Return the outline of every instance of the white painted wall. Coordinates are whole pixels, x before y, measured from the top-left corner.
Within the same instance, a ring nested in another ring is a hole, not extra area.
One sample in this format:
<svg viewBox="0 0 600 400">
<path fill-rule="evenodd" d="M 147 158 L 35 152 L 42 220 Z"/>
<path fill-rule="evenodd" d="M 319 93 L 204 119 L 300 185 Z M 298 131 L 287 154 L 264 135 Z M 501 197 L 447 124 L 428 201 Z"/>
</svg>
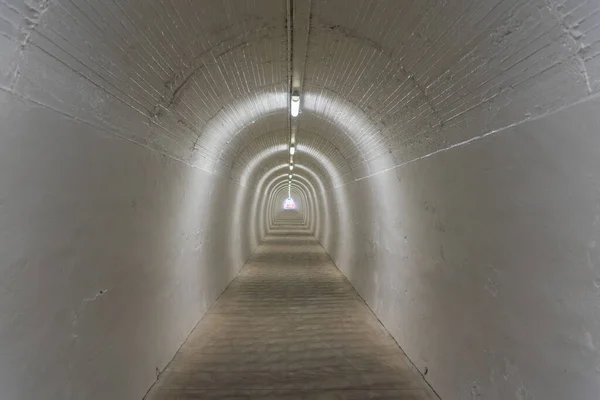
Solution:
<svg viewBox="0 0 600 400">
<path fill-rule="evenodd" d="M 339 230 L 327 249 L 338 265 L 421 371 L 443 399 L 594 400 L 600 392 L 600 158 L 600 100 L 588 101 L 411 163 L 343 187 L 351 200 L 350 229 L 355 240 L 347 241 L 347 231 Z"/>
<path fill-rule="evenodd" d="M 118 9 L 114 2 L 99 10 L 99 3 L 13 0 L 0 3 L 0 234 L 0 398 L 10 400 L 33 399 L 140 399 L 204 313 L 241 267 L 259 238 L 248 235 L 247 204 L 253 192 L 228 178 L 228 174 L 200 156 L 191 163 L 190 146 L 180 140 L 172 126 L 149 115 L 149 101 L 157 96 L 163 81 L 130 63 L 137 58 L 150 71 L 168 71 L 174 64 L 159 67 L 148 60 L 172 61 L 176 53 L 158 55 L 166 47 L 151 44 L 152 36 L 130 36 L 133 20 L 116 31 L 105 22 Z M 168 113 L 162 117 L 177 126 Z M 124 48 L 123 40 L 138 47 Z"/>
<path fill-rule="evenodd" d="M 314 190 L 309 218 L 324 246 L 402 346 L 444 399 L 595 400 L 599 397 L 598 253 L 598 99 L 600 67 L 597 3 L 535 0 L 416 2 L 385 1 L 313 0 L 298 138 L 297 171 Z M 264 232 L 274 210 L 260 173 L 288 160 L 286 10 L 284 1 L 146 1 L 97 2 L 78 0 L 5 0 L 0 3 L 0 399 L 134 399 L 142 396 L 204 311 L 234 275 Z M 251 176 L 241 187 L 237 178 Z M 246 210 L 256 202 L 260 210 Z"/>
<path fill-rule="evenodd" d="M 233 246 L 232 241 L 246 231 L 247 224 L 239 223 L 234 231 L 222 221 L 231 213 L 239 186 L 225 178 L 216 176 L 125 140 L 109 136 L 94 127 L 0 91 L 0 313 L 0 399 L 140 399 L 156 378 L 156 369 L 163 369 L 204 312 L 234 276 L 251 251 L 246 235 Z"/>
</svg>

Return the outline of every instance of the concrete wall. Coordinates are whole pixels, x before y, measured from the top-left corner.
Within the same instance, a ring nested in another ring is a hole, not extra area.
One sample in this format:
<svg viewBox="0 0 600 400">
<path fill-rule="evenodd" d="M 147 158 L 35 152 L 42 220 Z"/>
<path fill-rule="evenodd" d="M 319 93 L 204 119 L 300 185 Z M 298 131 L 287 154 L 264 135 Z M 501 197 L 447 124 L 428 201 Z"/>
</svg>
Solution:
<svg viewBox="0 0 600 400">
<path fill-rule="evenodd" d="M 599 100 L 591 100 L 452 149 L 346 186 L 352 206 L 352 232 L 356 239 L 339 247 L 327 246 L 334 260 L 422 372 L 428 371 L 426 378 L 444 399 L 596 399 L 600 391 L 600 311 L 598 307 L 600 292 L 600 172 Z M 371 196 L 382 188 L 386 188 L 386 196 Z"/>
<path fill-rule="evenodd" d="M 148 36 L 139 35 L 138 50 L 122 48 L 130 25 L 119 31 L 98 21 L 114 18 L 116 3 L 99 10 L 97 4 L 37 0 L 28 2 L 14 0 L 0 3 L 0 232 L 0 399 L 138 399 L 142 397 L 206 310 L 239 270 L 260 238 L 248 234 L 250 217 L 246 206 L 253 193 L 208 162 L 190 162 L 188 144 L 183 144 L 168 124 L 144 108 L 158 92 L 151 85 L 165 83 L 130 63 L 136 58 L 150 70 L 157 67 L 146 62 L 154 58 L 169 60 L 162 46 L 153 47 Z"/>
<path fill-rule="evenodd" d="M 313 21 L 307 59 L 320 60 L 328 66 L 308 62 L 307 80 L 312 90 L 306 94 L 305 113 L 324 114 L 344 127 L 348 135 L 362 145 L 348 152 L 353 174 L 324 189 L 328 202 L 320 201 L 321 213 L 331 216 L 318 238 L 347 276 L 443 399 L 596 399 L 600 394 L 598 379 L 600 371 L 598 296 L 599 183 L 598 88 L 598 6 L 596 2 L 512 1 L 488 2 L 403 2 L 363 3 L 340 10 L 339 2 L 318 2 L 317 22 Z M 340 148 L 349 146 L 335 137 L 332 141 Z"/>
<path fill-rule="evenodd" d="M 247 237 L 237 240 L 248 225 L 239 222 L 235 230 L 224 223 L 224 216 L 232 213 L 238 184 L 121 139 L 109 136 L 90 126 L 2 91 L 0 95 L 0 117 L 2 124 L 0 139 L 0 355 L 0 396 L 4 399 L 140 399 L 156 378 L 156 371 L 164 368 L 203 313 L 236 274 L 251 250 Z"/>
<path fill-rule="evenodd" d="M 444 399 L 598 399 L 599 335 L 597 308 L 600 283 L 598 163 L 599 15 L 597 2 L 531 0 L 418 2 L 384 1 L 316 0 L 296 3 L 308 24 L 294 31 L 310 33 L 303 39 L 304 68 L 301 113 L 297 121 L 296 185 L 304 216 L 330 254 Z M 287 174 L 289 53 L 287 9 L 285 1 L 165 1 L 4 0 L 0 8 L 0 397 L 10 399 L 134 399 L 142 396 L 208 306 L 229 281 L 266 232 L 282 198 L 274 191 Z"/>
</svg>

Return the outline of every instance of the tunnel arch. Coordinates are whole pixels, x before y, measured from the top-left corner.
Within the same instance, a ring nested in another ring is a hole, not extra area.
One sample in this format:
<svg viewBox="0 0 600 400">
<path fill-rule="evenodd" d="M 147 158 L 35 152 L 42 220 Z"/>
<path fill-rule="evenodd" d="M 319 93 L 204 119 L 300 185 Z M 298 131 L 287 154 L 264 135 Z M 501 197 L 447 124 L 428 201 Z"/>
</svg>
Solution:
<svg viewBox="0 0 600 400">
<path fill-rule="evenodd" d="M 282 198 L 284 197 L 275 199 L 274 196 L 278 193 L 285 191 L 288 184 L 287 174 L 282 174 L 284 175 L 275 176 L 267 187 L 267 191 L 265 196 L 265 200 L 262 206 L 261 211 L 262 211 L 261 215 L 264 216 L 264 228 L 265 234 L 267 234 L 275 216 L 275 210 L 277 207 L 277 202 L 284 199 Z M 303 197 L 308 197 L 306 192 L 307 188 L 302 182 L 292 182 L 292 186 L 298 193 L 302 193 Z"/>
<path fill-rule="evenodd" d="M 341 182 L 343 181 L 343 175 L 348 173 L 350 169 L 348 161 L 332 142 L 327 139 L 324 134 L 319 134 L 312 132 L 308 132 L 300 129 L 298 134 L 302 141 L 298 145 L 298 154 L 294 157 L 301 162 L 304 152 L 311 160 L 319 159 L 321 164 L 327 163 L 327 173 L 323 175 L 323 178 L 334 178 Z M 275 150 L 269 153 L 271 155 L 278 155 L 282 162 L 288 159 L 287 148 L 289 139 L 287 132 L 281 130 L 267 132 L 255 139 L 251 142 L 244 145 L 244 150 L 239 153 L 232 164 L 231 171 L 231 175 L 233 179 L 240 179 L 243 174 L 249 174 L 252 168 L 257 162 L 261 161 L 261 157 L 256 155 L 261 151 L 269 151 L 266 149 L 282 149 L 278 154 Z M 331 187 L 334 183 L 329 184 Z"/>
<path fill-rule="evenodd" d="M 0 319 L 12 322 L 0 330 L 0 347 L 8 349 L 0 361 L 0 398 L 100 399 L 105 384 L 115 388 L 114 398 L 141 398 L 198 321 L 268 233 L 275 199 L 285 185 L 290 131 L 297 135 L 293 188 L 300 197 L 306 225 L 416 365 L 443 398 L 475 396 L 486 398 L 599 398 L 600 390 L 595 375 L 600 337 L 595 297 L 600 264 L 597 193 L 600 62 L 598 5 L 592 1 L 428 1 L 288 0 L 164 1 L 9 0 L 0 5 Z M 300 88 L 301 112 L 294 120 L 289 115 L 290 94 Z M 463 353 L 471 362 L 456 367 L 454 355 Z"/>
<path fill-rule="evenodd" d="M 277 203 L 282 203 L 285 198 L 287 198 L 286 192 L 289 184 L 285 180 L 278 183 L 273 189 L 269 197 L 270 205 L 268 208 L 270 216 L 269 221 L 273 222 L 281 210 Z M 308 209 L 309 203 L 306 188 L 302 183 L 295 182 L 291 184 L 292 191 L 301 198 L 301 204 L 306 205 Z M 300 213 L 306 223 L 306 218 L 311 212 L 303 207 Z"/>
<path fill-rule="evenodd" d="M 281 206 L 278 206 L 277 203 L 281 204 L 286 197 L 287 188 L 283 185 L 276 189 L 273 194 L 271 212 L 271 226 L 273 227 L 278 218 L 282 214 Z M 304 193 L 301 188 L 296 185 L 294 189 L 297 196 L 304 199 Z M 300 214 L 304 223 L 305 213 L 304 215 L 301 211 Z"/>
<path fill-rule="evenodd" d="M 267 195 L 271 192 L 271 188 L 275 183 L 276 177 L 273 176 L 281 170 L 285 171 L 288 165 L 289 164 L 283 164 L 273 168 L 264 174 L 259 183 L 255 196 L 256 202 L 255 200 L 256 207 L 252 208 L 258 210 L 252 225 L 258 225 L 260 229 L 260 233 L 259 240 L 264 238 L 268 229 L 266 214 L 266 208 L 268 207 L 266 200 L 269 196 Z M 316 203 L 317 195 L 313 183 L 305 178 L 299 177 L 302 182 L 312 194 L 309 198 L 310 203 L 314 210 L 314 218 L 313 225 L 311 229 L 318 233 L 321 228 L 321 219 L 322 219 L 320 207 Z M 278 177 L 286 177 L 287 173 L 282 175 Z M 259 194 L 263 194 L 259 199 Z"/>
</svg>

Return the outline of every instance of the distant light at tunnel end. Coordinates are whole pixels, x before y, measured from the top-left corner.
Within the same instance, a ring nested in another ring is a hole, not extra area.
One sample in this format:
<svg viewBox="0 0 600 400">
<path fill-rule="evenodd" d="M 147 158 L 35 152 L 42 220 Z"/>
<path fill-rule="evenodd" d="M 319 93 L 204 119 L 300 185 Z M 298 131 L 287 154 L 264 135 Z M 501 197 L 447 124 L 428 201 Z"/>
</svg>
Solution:
<svg viewBox="0 0 600 400">
<path fill-rule="evenodd" d="M 290 155 L 294 155 L 295 153 L 295 146 L 291 145 L 289 150 L 290 154 Z"/>
<path fill-rule="evenodd" d="M 292 196 L 288 196 L 288 197 L 284 202 L 283 208 L 286 209 L 295 209 L 296 207 L 296 205 L 294 201 L 291 197 Z"/>
</svg>

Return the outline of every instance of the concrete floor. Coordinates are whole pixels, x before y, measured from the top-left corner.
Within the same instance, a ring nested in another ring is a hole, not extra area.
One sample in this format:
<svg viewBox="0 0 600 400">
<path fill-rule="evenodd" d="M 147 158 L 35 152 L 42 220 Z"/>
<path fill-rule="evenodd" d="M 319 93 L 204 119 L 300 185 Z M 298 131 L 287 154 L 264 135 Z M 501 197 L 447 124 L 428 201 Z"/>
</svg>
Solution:
<svg viewBox="0 0 600 400">
<path fill-rule="evenodd" d="M 437 399 L 395 342 L 332 262 L 322 247 L 304 227 L 294 212 L 284 212 L 276 223 L 276 227 L 250 258 L 238 276 L 205 315 L 147 396 L 148 400 L 221 399 L 399 399 L 408 400 Z"/>
</svg>

